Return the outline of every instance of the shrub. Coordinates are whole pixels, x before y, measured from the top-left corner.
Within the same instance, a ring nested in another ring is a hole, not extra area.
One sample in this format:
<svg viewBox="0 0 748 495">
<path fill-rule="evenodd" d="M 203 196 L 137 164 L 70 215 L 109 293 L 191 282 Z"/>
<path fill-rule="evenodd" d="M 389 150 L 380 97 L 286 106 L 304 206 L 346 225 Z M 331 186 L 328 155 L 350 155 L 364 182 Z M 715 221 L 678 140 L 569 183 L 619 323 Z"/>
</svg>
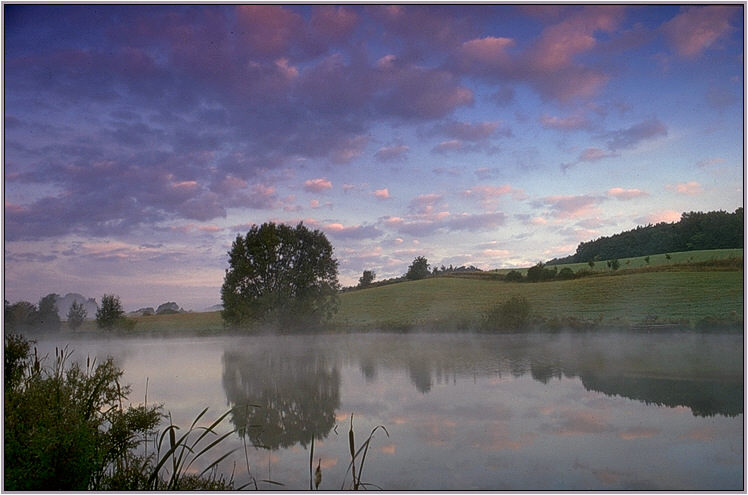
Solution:
<svg viewBox="0 0 748 495">
<path fill-rule="evenodd" d="M 575 278 L 575 275 L 572 269 L 568 267 L 565 267 L 558 273 L 557 278 L 561 280 L 569 280 Z"/>
<path fill-rule="evenodd" d="M 12 372 L 9 378 L 6 374 L 5 401 L 5 463 L 4 488 L 10 490 L 96 490 L 117 466 L 130 464 L 134 457 L 133 451 L 145 438 L 143 434 L 154 429 L 161 420 L 160 406 L 143 406 L 123 408 L 122 403 L 129 391 L 129 387 L 121 387 L 118 382 L 123 373 L 114 364 L 111 358 L 99 365 L 88 361 L 84 370 L 77 362 L 69 366 L 65 362 L 68 356 L 66 350 L 57 352 L 52 367 L 42 367 L 42 362 L 31 352 L 29 343 L 21 337 L 8 336 L 5 342 L 5 370 Z"/>
<path fill-rule="evenodd" d="M 485 314 L 484 325 L 485 329 L 489 331 L 514 331 L 523 330 L 528 327 L 530 319 L 530 305 L 527 299 L 521 296 L 513 296 L 512 298 L 489 311 Z"/>
<path fill-rule="evenodd" d="M 507 273 L 505 277 L 505 281 L 510 282 L 522 282 L 523 278 L 522 273 L 516 270 L 513 270 L 508 273 Z"/>
</svg>

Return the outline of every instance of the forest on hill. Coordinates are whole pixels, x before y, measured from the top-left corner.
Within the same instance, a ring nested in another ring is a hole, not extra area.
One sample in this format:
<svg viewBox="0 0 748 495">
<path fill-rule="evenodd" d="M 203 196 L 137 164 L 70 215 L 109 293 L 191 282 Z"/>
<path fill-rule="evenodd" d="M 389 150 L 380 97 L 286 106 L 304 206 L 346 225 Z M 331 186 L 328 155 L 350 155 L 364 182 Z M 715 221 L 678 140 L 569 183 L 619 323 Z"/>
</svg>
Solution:
<svg viewBox="0 0 748 495">
<path fill-rule="evenodd" d="M 682 213 L 680 221 L 672 223 L 659 223 L 654 225 L 640 226 L 635 229 L 585 242 L 580 242 L 575 254 L 562 258 L 555 258 L 546 264 L 554 265 L 633 257 L 674 252 L 697 250 L 738 248 L 744 248 L 744 210 L 741 206 L 732 213 L 722 211 Z"/>
</svg>

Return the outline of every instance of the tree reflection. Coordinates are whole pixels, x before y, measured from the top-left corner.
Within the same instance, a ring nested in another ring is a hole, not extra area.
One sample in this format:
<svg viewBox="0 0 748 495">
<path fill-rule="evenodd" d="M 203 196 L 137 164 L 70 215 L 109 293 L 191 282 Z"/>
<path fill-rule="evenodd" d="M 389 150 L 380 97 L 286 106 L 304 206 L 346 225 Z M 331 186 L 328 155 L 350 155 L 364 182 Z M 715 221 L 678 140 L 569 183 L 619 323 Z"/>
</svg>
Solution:
<svg viewBox="0 0 748 495">
<path fill-rule="evenodd" d="M 238 350 L 227 350 L 223 357 L 223 385 L 228 401 L 233 408 L 231 420 L 240 433 L 247 436 L 254 446 L 271 449 L 285 448 L 299 443 L 305 447 L 311 442 L 313 436 L 318 440 L 324 439 L 335 424 L 335 412 L 340 402 L 340 377 L 338 369 L 330 364 L 323 356 L 314 353 L 294 354 L 268 348 L 258 352 L 249 353 Z"/>
</svg>

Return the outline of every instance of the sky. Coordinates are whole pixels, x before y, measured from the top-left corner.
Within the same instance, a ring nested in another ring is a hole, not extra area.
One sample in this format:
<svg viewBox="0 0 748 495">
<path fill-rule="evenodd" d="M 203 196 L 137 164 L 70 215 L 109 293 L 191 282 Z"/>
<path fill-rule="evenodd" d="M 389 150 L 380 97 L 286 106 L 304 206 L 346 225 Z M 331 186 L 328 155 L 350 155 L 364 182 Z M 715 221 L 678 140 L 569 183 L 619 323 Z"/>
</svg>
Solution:
<svg viewBox="0 0 748 495">
<path fill-rule="evenodd" d="M 4 10 L 4 299 L 37 302 L 44 294 L 76 292 L 99 300 L 103 294 L 117 294 L 128 311 L 173 300 L 186 309 L 201 310 L 218 303 L 231 243 L 253 225 L 271 221 L 322 230 L 333 245 L 342 286 L 355 285 L 364 270 L 374 270 L 377 280 L 403 275 L 415 257 L 424 255 L 432 266 L 475 266 L 481 269 L 522 267 L 574 253 L 579 243 L 649 224 L 678 221 L 683 211 L 734 210 L 743 205 L 744 5 L 531 5 L 389 5 L 367 4 L 327 5 L 147 5 L 5 5 Z"/>
</svg>

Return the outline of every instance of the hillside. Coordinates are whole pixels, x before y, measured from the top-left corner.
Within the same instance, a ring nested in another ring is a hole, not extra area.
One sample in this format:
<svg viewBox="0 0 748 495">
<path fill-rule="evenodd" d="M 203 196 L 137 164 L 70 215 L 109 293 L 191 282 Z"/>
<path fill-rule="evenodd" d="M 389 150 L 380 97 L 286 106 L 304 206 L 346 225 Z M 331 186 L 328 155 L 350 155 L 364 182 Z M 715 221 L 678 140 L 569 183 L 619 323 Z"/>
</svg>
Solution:
<svg viewBox="0 0 748 495">
<path fill-rule="evenodd" d="M 379 329 L 404 329 L 421 326 L 449 329 L 468 328 L 475 325 L 483 313 L 514 296 L 527 297 L 533 318 L 564 321 L 573 319 L 597 322 L 598 327 L 628 327 L 632 325 L 677 323 L 687 326 L 694 326 L 709 319 L 741 321 L 743 312 L 743 271 L 652 271 L 646 272 L 581 278 L 573 280 L 536 283 L 512 283 L 500 281 L 449 277 L 439 277 L 350 292 L 341 295 L 341 305 L 335 321 L 338 325 Z"/>
<path fill-rule="evenodd" d="M 640 226 L 632 230 L 586 242 L 580 243 L 575 254 L 564 258 L 551 260 L 547 264 L 584 263 L 593 260 L 602 260 L 686 251 L 743 248 L 744 228 L 744 216 L 742 207 L 731 213 L 720 211 L 683 213 L 680 221 L 673 223 L 661 223 L 654 225 Z"/>
</svg>

